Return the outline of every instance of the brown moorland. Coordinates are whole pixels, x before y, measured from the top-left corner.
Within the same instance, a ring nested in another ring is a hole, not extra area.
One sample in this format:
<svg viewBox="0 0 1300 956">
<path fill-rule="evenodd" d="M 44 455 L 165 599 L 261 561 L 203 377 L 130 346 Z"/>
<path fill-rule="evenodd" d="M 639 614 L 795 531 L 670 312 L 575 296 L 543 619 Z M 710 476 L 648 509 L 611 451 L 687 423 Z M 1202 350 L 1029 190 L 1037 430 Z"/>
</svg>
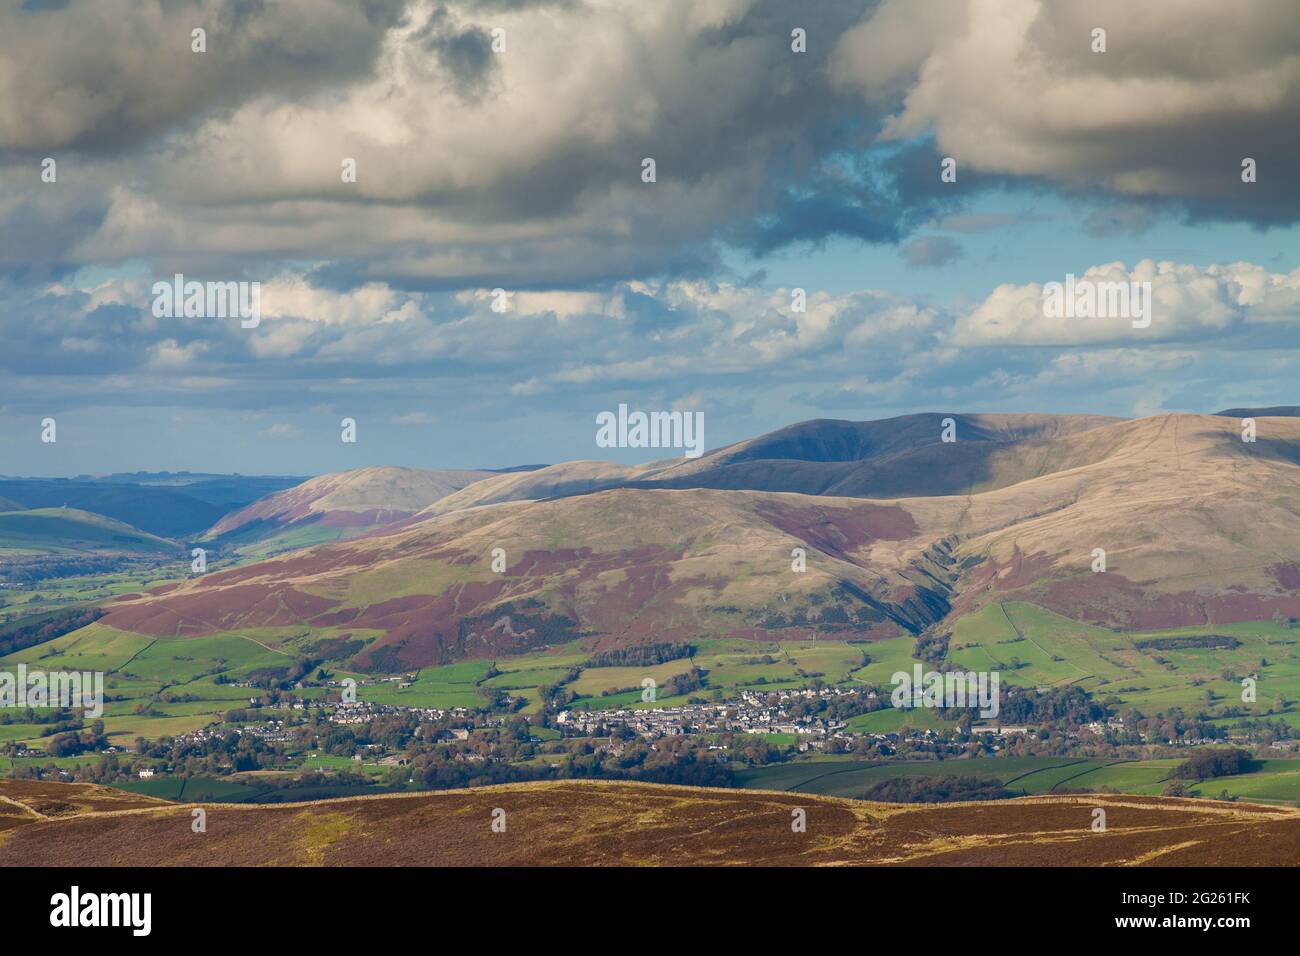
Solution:
<svg viewBox="0 0 1300 956">
<path fill-rule="evenodd" d="M 367 865 L 399 866 L 872 865 L 943 866 L 1183 866 L 1292 865 L 1300 856 L 1300 810 L 1223 802 L 1113 795 L 1059 796 L 945 805 L 894 805 L 788 793 L 694 788 L 625 782 L 577 781 L 517 784 L 467 790 L 351 798 L 283 805 L 206 805 L 206 833 L 192 832 L 192 805 L 166 804 L 93 786 L 0 781 L 0 865 L 238 866 Z M 1092 831 L 1093 810 L 1106 809 L 1106 831 Z M 806 814 L 806 832 L 794 832 L 791 823 L 798 809 Z M 493 813 L 505 810 L 505 832 L 492 832 Z"/>
</svg>

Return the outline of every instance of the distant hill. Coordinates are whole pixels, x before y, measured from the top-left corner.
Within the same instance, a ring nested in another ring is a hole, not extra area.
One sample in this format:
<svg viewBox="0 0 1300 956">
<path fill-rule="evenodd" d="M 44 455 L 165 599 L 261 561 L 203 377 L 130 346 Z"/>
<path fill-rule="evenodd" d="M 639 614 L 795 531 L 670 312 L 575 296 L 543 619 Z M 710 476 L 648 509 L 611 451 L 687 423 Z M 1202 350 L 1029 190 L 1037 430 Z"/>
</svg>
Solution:
<svg viewBox="0 0 1300 956">
<path fill-rule="evenodd" d="M 1041 867 L 1126 865 L 1147 861 L 1163 866 L 1291 866 L 1300 850 L 1300 810 L 1201 800 L 1102 794 L 1022 798 L 979 803 L 886 805 L 809 794 L 687 787 L 613 781 L 558 781 L 269 805 L 223 804 L 211 806 L 210 815 L 221 822 L 196 841 L 186 825 L 188 807 L 94 785 L 3 779 L 0 792 L 11 812 L 0 812 L 0 863 L 9 866 L 562 866 L 819 865 L 1022 866 Z M 1107 810 L 1106 836 L 1100 837 L 1086 825 L 1099 805 Z M 501 808 L 509 816 L 508 838 L 487 825 Z M 795 809 L 803 810 L 807 831 L 796 833 L 790 822 Z M 961 762 L 965 773 L 975 773 L 979 760 Z"/>
<path fill-rule="evenodd" d="M 258 476 L 221 476 L 169 487 L 183 494 L 221 509 L 232 510 L 242 507 L 258 499 L 282 490 L 293 487 L 306 479 L 302 477 Z"/>
<path fill-rule="evenodd" d="M 220 518 L 203 537 L 218 544 L 240 547 L 258 546 L 265 550 L 286 550 L 296 546 L 358 535 L 392 522 L 411 517 L 433 503 L 473 483 L 489 478 L 516 478 L 516 474 L 496 476 L 493 472 L 461 470 L 426 470 L 396 467 L 370 467 L 350 471 L 323 475 L 269 495 Z"/>
<path fill-rule="evenodd" d="M 15 552 L 26 555 L 57 554 L 79 554 L 87 552 L 112 552 L 138 554 L 164 554 L 173 556 L 180 550 L 175 543 L 110 518 L 73 508 L 41 508 L 0 513 L 0 552 Z"/>
<path fill-rule="evenodd" d="M 305 480 L 303 476 L 246 476 L 238 474 L 200 473 L 186 471 L 174 472 L 151 472 L 140 471 L 124 473 L 120 472 L 103 475 L 79 475 L 71 479 L 76 481 L 183 487 L 188 487 L 207 482 L 229 481 L 233 482 L 254 481 L 275 482 L 287 487 Z"/>
<path fill-rule="evenodd" d="M 181 484 L 139 484 L 123 480 L 37 478 L 0 478 L 0 497 L 26 508 L 71 507 L 112 518 L 159 536 L 180 539 L 200 533 L 233 509 L 243 506 L 263 495 L 295 483 L 297 479 L 226 476 Z"/>
<path fill-rule="evenodd" d="M 1243 418 L 1248 417 L 1300 417 L 1300 406 L 1273 406 L 1269 407 L 1247 408 L 1237 408 L 1229 409 L 1215 413 L 1220 416 Z"/>
</svg>

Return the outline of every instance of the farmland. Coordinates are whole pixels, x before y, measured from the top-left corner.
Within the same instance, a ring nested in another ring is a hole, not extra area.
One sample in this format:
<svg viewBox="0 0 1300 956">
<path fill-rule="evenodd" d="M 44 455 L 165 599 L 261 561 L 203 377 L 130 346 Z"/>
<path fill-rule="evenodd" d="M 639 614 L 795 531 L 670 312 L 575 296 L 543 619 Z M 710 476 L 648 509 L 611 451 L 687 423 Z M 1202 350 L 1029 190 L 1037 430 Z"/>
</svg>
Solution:
<svg viewBox="0 0 1300 956">
<path fill-rule="evenodd" d="M 1155 796 L 1161 794 L 1181 762 L 1177 757 L 1146 760 L 1092 760 L 1080 758 L 1025 757 L 1000 757 L 972 760 L 916 761 L 862 761 L 847 757 L 822 756 L 738 772 L 737 785 L 751 789 L 784 790 L 838 797 L 856 797 L 880 781 L 912 776 L 941 777 L 972 776 L 995 779 L 1014 795 L 1032 796 L 1083 790 Z M 1230 798 L 1275 804 L 1296 805 L 1300 800 L 1300 760 L 1263 760 L 1254 772 L 1190 783 L 1189 795 L 1216 799 L 1225 789 Z"/>
<path fill-rule="evenodd" d="M 1202 712 L 1230 728 L 1237 720 L 1224 711 L 1240 712 L 1240 675 L 1258 675 L 1258 702 L 1248 713 L 1294 722 L 1300 718 L 1300 630 L 1272 622 L 1225 625 L 1211 629 L 1226 640 L 1221 647 L 1192 647 L 1207 631 L 1190 628 L 1127 634 L 1073 622 L 1031 604 L 1008 602 L 990 606 L 956 621 L 948 656 L 959 668 L 997 670 L 1005 684 L 1034 688 L 1073 685 L 1151 714 L 1177 707 L 1191 713 Z M 575 667 L 581 671 L 567 686 L 575 709 L 673 707 L 694 697 L 723 701 L 743 689 L 790 689 L 815 683 L 851 689 L 871 683 L 889 690 L 891 674 L 913 666 L 911 636 L 868 642 L 825 640 L 764 641 L 704 638 L 693 643 L 694 655 L 649 666 L 588 667 L 590 655 L 579 640 L 510 658 L 475 660 L 408 671 L 402 680 L 381 680 L 322 662 L 336 676 L 358 679 L 362 699 L 397 706 L 475 709 L 486 705 L 488 692 L 500 692 L 519 699 L 521 713 L 534 716 L 542 709 L 541 689 L 565 682 Z M 287 668 L 298 658 L 314 656 L 328 640 L 368 639 L 364 631 L 292 627 L 243 629 L 204 637 L 158 638 L 121 631 L 97 622 L 64 637 L 0 658 L 0 667 L 23 663 L 51 670 L 104 670 L 109 701 L 105 713 L 110 737 L 123 741 L 192 731 L 248 699 L 249 692 L 229 685 L 255 672 Z M 853 718 L 850 728 L 857 732 L 896 732 L 902 727 L 939 730 L 945 723 L 932 711 L 889 709 Z M 703 672 L 701 689 L 675 697 L 664 687 L 694 667 Z M 19 740 L 36 726 L 0 725 L 0 740 Z M 327 689 L 307 687 L 297 692 L 303 697 L 324 696 Z M 658 689 L 653 701 L 642 700 L 647 679 Z M 164 691 L 187 700 L 159 703 Z"/>
</svg>

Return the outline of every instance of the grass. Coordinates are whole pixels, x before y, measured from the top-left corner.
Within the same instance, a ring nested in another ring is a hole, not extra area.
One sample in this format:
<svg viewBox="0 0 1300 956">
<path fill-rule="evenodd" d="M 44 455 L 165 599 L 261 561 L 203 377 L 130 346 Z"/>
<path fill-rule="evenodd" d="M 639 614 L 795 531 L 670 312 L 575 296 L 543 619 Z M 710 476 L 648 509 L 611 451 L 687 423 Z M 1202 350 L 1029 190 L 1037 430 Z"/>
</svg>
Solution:
<svg viewBox="0 0 1300 956">
<path fill-rule="evenodd" d="M 1268 621 L 1127 635 L 1069 620 L 1030 603 L 1009 601 L 987 606 L 954 622 L 949 658 L 962 669 L 997 670 L 1004 682 L 1025 687 L 1076 686 L 1152 715 L 1178 707 L 1231 727 L 1239 719 L 1223 716 L 1227 707 L 1240 707 L 1241 675 L 1258 675 L 1258 701 L 1251 713 L 1300 724 L 1300 709 L 1290 702 L 1300 700 L 1300 630 Z M 138 733 L 164 735 L 184 732 L 245 703 L 253 692 L 213 681 L 216 672 L 236 680 L 257 669 L 282 667 L 320 641 L 346 633 L 366 640 L 372 633 L 298 627 L 253 628 L 206 637 L 157 639 L 119 631 L 97 622 L 73 633 L 0 659 L 0 667 L 23 663 L 48 669 L 105 671 L 109 701 L 105 715 L 110 735 L 121 741 Z M 914 638 L 908 635 L 865 644 L 831 640 L 767 641 L 701 638 L 694 641 L 695 656 L 644 667 L 587 667 L 569 686 L 577 709 L 672 707 L 699 696 L 712 701 L 736 697 L 743 689 L 772 690 L 802 688 L 817 680 L 846 689 L 871 684 L 889 691 L 893 672 L 912 670 Z M 522 699 L 524 715 L 535 715 L 541 708 L 541 687 L 563 682 L 591 653 L 575 642 L 494 662 L 499 673 L 488 677 L 489 661 L 466 661 L 414 671 L 414 680 L 376 680 L 374 675 L 352 674 L 328 661 L 324 666 L 335 675 L 356 677 L 360 699 L 401 706 L 474 709 L 486 705 L 485 692 L 494 689 Z M 932 711 L 890 709 L 852 719 L 850 729 L 859 732 L 894 732 L 902 728 L 937 729 L 943 726 Z M 1139 646 L 1139 640 L 1212 634 L 1235 638 L 1238 647 L 1158 649 Z M 705 671 L 704 688 L 674 697 L 663 692 L 669 680 L 693 667 Z M 198 699 L 154 704 L 155 714 L 137 715 L 131 711 L 165 691 Z M 0 739 L 35 739 L 30 728 L 0 728 Z M 655 702 L 641 701 L 642 682 L 648 678 L 660 689 Z M 127 580 L 93 582 L 88 578 L 81 587 L 129 588 Z M 327 694 L 320 689 L 301 692 L 308 697 Z"/>
<path fill-rule="evenodd" d="M 1042 795 L 1074 789 L 1107 790 L 1144 795 L 1161 794 L 1181 759 L 1095 761 L 1078 758 L 1006 757 L 934 761 L 864 761 L 856 758 L 821 756 L 737 772 L 737 785 L 751 789 L 785 790 L 855 798 L 876 782 L 907 776 L 971 776 L 997 779 L 1013 794 Z M 1290 804 L 1300 800 L 1300 760 L 1264 760 L 1253 773 L 1189 784 L 1190 792 L 1200 797 L 1217 798 L 1224 789 L 1232 796 L 1256 802 Z"/>
<path fill-rule="evenodd" d="M 18 511 L 0 512 L 0 551 L 28 554 L 79 554 L 88 551 L 109 551 L 148 554 L 176 553 L 179 547 L 174 543 L 110 518 L 73 508 L 41 508 Z"/>
<path fill-rule="evenodd" d="M 1299 717 L 1290 705 L 1283 711 L 1279 700 L 1300 700 L 1300 629 L 1266 621 L 1123 634 L 1068 619 L 1025 602 L 1001 602 L 964 616 L 954 623 L 949 652 L 952 661 L 966 670 L 998 670 L 1003 682 L 1026 687 L 1080 686 L 1099 697 L 1112 696 L 1151 715 L 1177 707 L 1191 713 L 1208 712 L 1211 717 L 1229 706 L 1242 706 L 1240 677 L 1254 674 L 1258 680 L 1255 716 Z M 1240 643 L 1237 647 L 1162 649 L 1140 646 L 1140 642 L 1169 637 L 1194 638 L 1212 635 L 1231 637 Z"/>
</svg>

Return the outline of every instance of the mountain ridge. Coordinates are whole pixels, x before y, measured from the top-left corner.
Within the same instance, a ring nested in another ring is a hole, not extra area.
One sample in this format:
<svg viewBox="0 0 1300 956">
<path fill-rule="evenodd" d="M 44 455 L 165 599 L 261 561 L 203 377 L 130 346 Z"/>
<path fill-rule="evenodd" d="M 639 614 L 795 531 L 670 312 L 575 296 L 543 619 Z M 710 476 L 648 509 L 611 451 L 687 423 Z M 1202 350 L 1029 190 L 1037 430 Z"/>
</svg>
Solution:
<svg viewBox="0 0 1300 956">
<path fill-rule="evenodd" d="M 511 501 L 415 516 L 351 539 L 208 575 L 160 594 L 127 596 L 112 604 L 104 624 L 156 635 L 200 634 L 241 627 L 303 626 L 378 635 L 354 660 L 362 669 L 387 670 L 512 653 L 582 637 L 595 646 L 717 635 L 809 637 L 823 632 L 868 641 L 936 628 L 948 617 L 1006 598 L 1030 601 L 1077 620 L 1117 627 L 1153 628 L 1300 615 L 1300 537 L 1294 533 L 1300 509 L 1300 420 L 1268 419 L 1256 444 L 1242 443 L 1235 422 L 1216 416 L 1166 415 L 1065 431 L 1049 441 L 1017 446 L 1025 479 L 970 493 L 877 499 L 711 488 L 617 487 L 534 501 Z M 929 447 L 962 462 L 960 440 Z M 1109 564 L 1101 575 L 1091 571 L 1097 547 L 1106 551 Z M 793 571 L 796 547 L 806 554 L 806 570 Z M 497 548 L 506 556 L 500 574 L 490 568 Z"/>
</svg>

